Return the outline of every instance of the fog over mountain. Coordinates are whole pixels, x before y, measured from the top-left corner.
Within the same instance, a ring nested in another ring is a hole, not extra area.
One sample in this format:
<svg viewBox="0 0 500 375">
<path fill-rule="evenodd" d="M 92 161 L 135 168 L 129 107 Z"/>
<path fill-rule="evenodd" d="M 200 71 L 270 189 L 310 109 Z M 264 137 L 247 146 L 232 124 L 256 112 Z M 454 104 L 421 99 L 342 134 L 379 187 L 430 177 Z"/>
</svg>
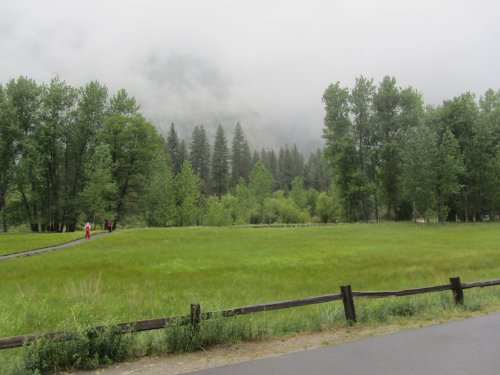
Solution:
<svg viewBox="0 0 500 375">
<path fill-rule="evenodd" d="M 297 143 L 305 153 L 320 145 L 324 114 L 321 97 L 328 84 L 338 81 L 349 88 L 360 74 L 373 79 L 377 83 L 386 75 L 395 76 L 400 86 L 411 86 L 422 92 L 427 103 L 436 104 L 470 90 L 480 96 L 488 87 L 498 89 L 500 85 L 500 52 L 497 39 L 500 34 L 500 3 L 494 0 L 444 1 L 285 1 L 271 0 L 241 1 L 215 0 L 210 2 L 190 0 L 107 1 L 20 0 L 0 3 L 0 83 L 22 75 L 44 83 L 57 75 L 72 85 L 82 85 L 94 79 L 109 87 L 111 93 L 122 87 L 138 99 L 144 115 L 165 133 L 173 121 L 181 136 L 188 139 L 194 126 L 204 124 L 211 134 L 217 124 L 221 123 L 230 139 L 236 122 L 240 121 L 254 149 Z"/>
</svg>

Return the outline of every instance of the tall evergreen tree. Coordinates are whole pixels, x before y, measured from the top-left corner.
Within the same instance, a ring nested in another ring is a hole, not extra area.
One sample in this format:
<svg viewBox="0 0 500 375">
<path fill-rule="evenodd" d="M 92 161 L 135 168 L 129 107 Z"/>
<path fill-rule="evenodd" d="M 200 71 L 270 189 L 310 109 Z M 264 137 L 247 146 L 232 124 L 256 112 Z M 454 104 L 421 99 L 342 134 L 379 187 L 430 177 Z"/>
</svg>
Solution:
<svg viewBox="0 0 500 375">
<path fill-rule="evenodd" d="M 279 184 L 280 179 L 279 170 L 278 159 L 274 150 L 270 150 L 268 153 L 268 157 L 269 167 L 265 166 L 270 172 L 272 175 L 275 182 L 275 184 L 274 189 L 278 189 L 280 185 Z"/>
<path fill-rule="evenodd" d="M 287 191 L 291 190 L 291 185 L 292 181 L 296 175 L 296 170 L 293 158 L 292 153 L 288 147 L 282 147 L 279 152 L 279 156 L 278 163 L 281 188 Z"/>
<path fill-rule="evenodd" d="M 231 168 L 230 183 L 231 187 L 235 187 L 238 183 L 241 177 L 247 182 L 250 174 L 251 162 L 251 155 L 249 147 L 247 142 L 244 136 L 243 130 L 239 122 L 238 122 L 235 127 L 231 150 Z"/>
<path fill-rule="evenodd" d="M 300 153 L 296 144 L 294 144 L 290 152 L 292 171 L 293 178 L 298 177 L 303 177 L 304 171 L 304 158 L 302 154 Z"/>
<path fill-rule="evenodd" d="M 194 127 L 191 145 L 190 160 L 194 173 L 200 178 L 201 184 L 201 190 L 203 194 L 208 194 L 209 190 L 210 168 L 210 147 L 204 127 L 202 125 Z"/>
<path fill-rule="evenodd" d="M 171 160 L 172 166 L 172 170 L 174 174 L 178 174 L 181 170 L 182 164 L 185 159 L 186 158 L 182 159 L 179 139 L 176 132 L 174 123 L 171 124 L 169 131 L 166 142 L 166 148 Z"/>
<path fill-rule="evenodd" d="M 319 191 L 327 191 L 329 182 L 326 173 L 321 150 L 319 147 L 315 153 L 311 153 L 307 162 L 304 168 L 304 183 L 307 188 L 311 188 L 315 189 Z"/>
<path fill-rule="evenodd" d="M 179 148 L 179 153 L 178 158 L 181 164 L 180 164 L 182 168 L 182 164 L 183 165 L 185 161 L 189 161 L 189 156 L 187 148 L 184 140 L 181 140 Z"/>
<path fill-rule="evenodd" d="M 228 158 L 229 154 L 228 146 L 224 131 L 221 125 L 218 125 L 215 136 L 211 168 L 212 178 L 211 177 L 212 192 L 219 197 L 221 197 L 226 193 L 228 188 L 229 166 Z"/>
</svg>

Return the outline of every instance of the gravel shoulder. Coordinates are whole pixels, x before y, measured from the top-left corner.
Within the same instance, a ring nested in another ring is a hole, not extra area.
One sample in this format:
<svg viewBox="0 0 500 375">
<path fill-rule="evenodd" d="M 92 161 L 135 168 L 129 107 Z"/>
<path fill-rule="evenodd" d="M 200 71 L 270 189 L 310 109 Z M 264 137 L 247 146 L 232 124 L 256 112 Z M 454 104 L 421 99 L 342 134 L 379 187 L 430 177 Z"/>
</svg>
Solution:
<svg viewBox="0 0 500 375">
<path fill-rule="evenodd" d="M 244 362 L 256 359 L 268 358 L 286 354 L 354 341 L 369 337 L 399 332 L 403 330 L 413 329 L 440 323 L 436 321 L 426 321 L 401 325 L 390 325 L 373 327 L 360 325 L 348 328 L 339 328 L 310 333 L 304 333 L 262 341 L 252 342 L 245 342 L 234 345 L 213 347 L 201 352 L 178 354 L 172 354 L 160 357 L 144 358 L 131 362 L 120 363 L 93 371 L 77 372 L 78 375 L 114 375 L 129 374 L 152 375 L 169 374 L 169 375 L 189 373 L 195 371 Z"/>
</svg>

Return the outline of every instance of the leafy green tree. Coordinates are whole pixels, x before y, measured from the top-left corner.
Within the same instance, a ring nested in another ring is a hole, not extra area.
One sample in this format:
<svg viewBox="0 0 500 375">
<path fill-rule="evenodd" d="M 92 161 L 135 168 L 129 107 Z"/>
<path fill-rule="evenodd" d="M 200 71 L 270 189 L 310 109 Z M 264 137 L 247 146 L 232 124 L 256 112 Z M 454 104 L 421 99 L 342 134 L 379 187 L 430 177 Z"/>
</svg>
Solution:
<svg viewBox="0 0 500 375">
<path fill-rule="evenodd" d="M 438 220 L 442 222 L 446 221 L 449 211 L 448 201 L 460 191 L 460 186 L 459 177 L 463 172 L 464 169 L 463 160 L 460 153 L 459 143 L 455 138 L 450 130 L 446 129 L 438 141 L 438 151 L 434 160 L 435 162 L 434 168 L 436 176 L 435 182 L 436 186 Z"/>
<path fill-rule="evenodd" d="M 77 91 L 58 78 L 54 78 L 42 94 L 42 111 L 41 120 L 34 133 L 37 142 L 36 147 L 40 163 L 40 172 L 45 178 L 43 184 L 39 185 L 40 205 L 41 231 L 62 231 L 64 226 L 63 215 L 64 204 L 61 194 L 61 187 L 64 182 L 64 166 L 67 165 L 65 158 L 66 153 L 62 146 L 69 126 L 75 122 L 75 105 L 77 97 Z"/>
<path fill-rule="evenodd" d="M 176 176 L 175 181 L 176 218 L 176 224 L 179 226 L 191 226 L 199 224 L 199 220 L 200 212 L 199 207 L 201 195 L 200 186 L 200 180 L 198 176 L 193 173 L 191 165 L 188 161 L 185 161 L 182 166 L 180 173 Z"/>
<path fill-rule="evenodd" d="M 224 226 L 231 225 L 232 223 L 231 211 L 225 206 L 224 202 L 221 202 L 219 198 L 215 196 L 209 196 L 207 204 L 207 212 L 204 223 L 209 226 Z"/>
<path fill-rule="evenodd" d="M 175 201 L 174 178 L 169 166 L 168 155 L 163 149 L 157 149 L 153 159 L 153 167 L 147 180 L 144 194 L 142 198 L 142 203 L 144 214 L 145 223 L 150 227 L 163 227 L 170 223 L 174 222 L 175 218 Z"/>
<path fill-rule="evenodd" d="M 356 83 L 349 97 L 350 108 L 352 115 L 352 135 L 356 143 L 357 157 L 357 172 L 364 185 L 359 188 L 364 192 L 360 197 L 361 216 L 366 222 L 370 217 L 371 200 L 369 196 L 373 195 L 374 202 L 378 205 L 378 194 L 374 188 L 378 183 L 378 165 L 377 140 L 374 123 L 373 108 L 373 99 L 375 92 L 375 87 L 372 81 L 362 76 L 356 79 Z"/>
<path fill-rule="evenodd" d="M 137 103 L 135 98 L 128 95 L 125 89 L 120 89 L 110 100 L 108 110 L 108 115 L 120 115 L 129 116 L 133 115 L 138 114 L 140 107 Z"/>
<path fill-rule="evenodd" d="M 430 210 L 435 210 L 437 201 L 436 190 L 436 177 L 437 169 L 436 160 L 438 149 L 437 138 L 437 134 L 428 127 L 423 126 L 411 129 L 405 136 L 404 147 L 402 151 L 402 181 L 403 195 L 412 205 L 414 222 L 420 216 L 428 219 L 428 214 Z"/>
<path fill-rule="evenodd" d="M 285 198 L 282 193 L 280 196 L 275 194 L 273 197 L 267 198 L 264 202 L 263 219 L 267 224 L 278 223 L 290 223 L 294 224 L 299 223 L 304 223 L 308 221 L 309 217 L 307 213 L 299 209 L 291 198 Z"/>
<path fill-rule="evenodd" d="M 317 199 L 316 207 L 316 211 L 320 219 L 324 223 L 333 222 L 335 219 L 335 205 L 333 201 L 333 198 L 329 196 L 326 192 L 320 192 Z"/>
<path fill-rule="evenodd" d="M 16 140 L 18 140 L 20 131 L 15 122 L 15 109 L 11 101 L 8 100 L 7 95 L 1 84 L 0 87 L 0 163 L 2 167 L 0 170 L 0 217 L 3 231 L 8 231 L 7 208 L 8 201 L 7 196 L 11 183 L 16 162 Z"/>
<path fill-rule="evenodd" d="M 478 130 L 475 135 L 473 141 L 475 150 L 479 149 L 479 153 L 474 170 L 477 174 L 474 175 L 475 180 L 479 182 L 476 186 L 475 196 L 481 197 L 480 203 L 482 212 L 488 212 L 492 219 L 500 209 L 500 107 L 500 90 L 495 91 L 489 88 L 479 100 L 480 115 L 478 121 Z"/>
<path fill-rule="evenodd" d="M 361 199 L 366 193 L 365 189 L 367 185 L 363 174 L 360 174 L 356 164 L 357 160 L 355 141 L 351 136 L 345 136 L 340 139 L 335 146 L 335 158 L 332 162 L 334 167 L 333 170 L 334 176 L 333 180 L 338 189 L 338 198 L 341 204 L 343 219 L 349 222 L 356 222 L 360 217 L 360 205 Z"/>
<path fill-rule="evenodd" d="M 290 191 L 289 196 L 294 202 L 297 206 L 299 208 L 302 210 L 307 208 L 307 194 L 305 189 L 304 188 L 304 182 L 302 178 L 303 177 L 295 177 L 293 181 L 292 182 L 292 187 Z"/>
<path fill-rule="evenodd" d="M 79 202 L 83 212 L 85 221 L 89 221 L 94 223 L 94 227 L 103 223 L 107 219 L 114 219 L 116 212 L 116 196 L 118 189 L 113 177 L 111 154 L 109 145 L 103 144 L 96 147 L 86 165 L 85 172 L 86 182 L 84 190 L 80 193 Z"/>
<path fill-rule="evenodd" d="M 213 149 L 213 153 L 211 169 L 212 177 L 211 179 L 212 183 L 212 192 L 220 198 L 226 193 L 228 188 L 229 166 L 228 158 L 229 154 L 228 146 L 224 131 L 221 125 L 217 127 Z"/>
<path fill-rule="evenodd" d="M 473 139 L 478 120 L 479 112 L 473 93 L 465 93 L 451 100 L 444 101 L 440 109 L 440 128 L 442 133 L 449 130 L 458 142 L 460 153 L 464 162 L 464 168 L 460 176 L 460 184 L 461 186 L 460 197 L 456 211 L 462 211 L 461 217 L 466 221 L 471 220 L 476 210 L 474 206 L 475 200 L 473 195 L 474 185 L 473 176 L 474 172 L 476 152 L 471 141 Z"/>
<path fill-rule="evenodd" d="M 108 117 L 105 121 L 100 136 L 103 141 L 110 146 L 114 174 L 114 178 L 118 186 L 116 223 L 129 215 L 140 214 L 140 202 L 151 170 L 154 166 L 153 160 L 159 148 L 163 148 L 163 140 L 159 135 L 153 125 L 147 122 L 140 114 L 130 116 L 116 115 Z"/>
<path fill-rule="evenodd" d="M 5 90 L 6 100 L 11 109 L 11 126 L 13 126 L 16 135 L 14 151 L 14 155 L 15 165 L 12 171 L 12 185 L 16 187 L 21 204 L 16 207 L 23 210 L 17 215 L 26 217 L 32 231 L 39 232 L 40 210 L 40 191 L 39 186 L 42 186 L 43 180 L 40 174 L 41 167 L 38 160 L 37 143 L 34 133 L 42 115 L 42 96 L 43 88 L 37 85 L 35 81 L 24 77 L 20 77 L 16 80 L 10 80 L 7 84 Z"/>
<path fill-rule="evenodd" d="M 64 220 L 66 231 L 74 231 L 78 222 L 81 209 L 78 198 L 85 186 L 85 166 L 88 165 L 88 155 L 91 155 L 96 144 L 97 135 L 101 128 L 105 117 L 107 97 L 108 97 L 107 88 L 95 81 L 93 81 L 78 90 L 78 97 L 74 117 L 75 121 L 67 123 L 64 129 L 63 142 L 64 146 L 64 167 L 62 189 L 63 203 L 62 216 Z"/>
<path fill-rule="evenodd" d="M 256 203 L 252 191 L 243 178 L 242 177 L 237 185 L 236 184 L 234 197 L 236 198 L 235 205 L 236 218 L 235 223 L 238 224 L 244 224 L 249 223 L 252 215 L 252 211 L 255 207 Z"/>
<path fill-rule="evenodd" d="M 364 176 L 359 169 L 359 160 L 356 148 L 356 141 L 352 135 L 352 126 L 349 101 L 350 97 L 349 89 L 341 87 L 339 82 L 329 86 L 325 91 L 323 98 L 326 113 L 324 121 L 323 137 L 325 141 L 324 155 L 333 176 L 333 182 L 336 186 L 342 208 L 343 218 L 348 221 L 357 221 L 358 215 L 360 200 L 364 194 L 362 192 L 365 185 Z"/>
<path fill-rule="evenodd" d="M 379 154 L 380 185 L 385 202 L 387 219 L 393 218 L 393 210 L 397 204 L 399 187 L 398 184 L 398 177 L 401 173 L 399 160 L 398 143 L 398 136 L 401 132 L 397 115 L 400 103 L 400 89 L 396 86 L 396 82 L 395 78 L 386 76 L 380 84 L 374 96 L 374 103 L 377 137 L 380 143 Z"/>
<path fill-rule="evenodd" d="M 336 83 L 329 85 L 325 91 L 322 99 L 325 106 L 325 112 L 326 112 L 324 120 L 323 138 L 325 139 L 325 151 L 327 155 L 334 154 L 335 152 L 333 148 L 339 139 L 348 134 L 351 124 L 349 102 L 349 89 L 341 87 L 339 82 Z"/>
<path fill-rule="evenodd" d="M 265 199 L 271 195 L 274 184 L 274 180 L 271 174 L 261 162 L 257 162 L 253 169 L 250 177 L 249 188 L 252 194 L 255 201 L 258 205 L 262 205 Z"/>
</svg>

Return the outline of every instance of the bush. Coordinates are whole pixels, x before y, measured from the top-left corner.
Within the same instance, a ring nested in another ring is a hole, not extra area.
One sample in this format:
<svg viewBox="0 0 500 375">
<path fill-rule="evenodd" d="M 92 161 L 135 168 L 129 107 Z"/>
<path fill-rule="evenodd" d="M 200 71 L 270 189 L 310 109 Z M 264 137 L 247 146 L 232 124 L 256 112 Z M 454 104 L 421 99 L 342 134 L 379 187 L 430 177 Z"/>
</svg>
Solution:
<svg viewBox="0 0 500 375">
<path fill-rule="evenodd" d="M 216 197 L 212 196 L 208 198 L 207 207 L 207 211 L 206 216 L 204 221 L 205 225 L 212 226 L 224 226 L 231 225 L 233 221 L 230 209 L 226 208 L 225 205 Z"/>
<path fill-rule="evenodd" d="M 289 223 L 294 224 L 299 223 L 303 223 L 307 222 L 310 218 L 308 213 L 299 209 L 291 199 L 268 198 L 264 202 L 264 207 L 263 218 L 264 222 L 270 224 L 278 222 L 281 223 Z"/>
<path fill-rule="evenodd" d="M 71 339 L 62 341 L 41 338 L 30 344 L 24 345 L 22 355 L 23 371 L 31 374 L 43 374 L 75 369 L 83 369 L 87 370 L 94 369 L 103 364 L 108 364 L 128 358 L 131 338 L 131 334 L 117 334 L 117 327 L 111 326 L 102 331 L 98 331 L 94 328 L 80 329 L 65 333 Z"/>
</svg>

